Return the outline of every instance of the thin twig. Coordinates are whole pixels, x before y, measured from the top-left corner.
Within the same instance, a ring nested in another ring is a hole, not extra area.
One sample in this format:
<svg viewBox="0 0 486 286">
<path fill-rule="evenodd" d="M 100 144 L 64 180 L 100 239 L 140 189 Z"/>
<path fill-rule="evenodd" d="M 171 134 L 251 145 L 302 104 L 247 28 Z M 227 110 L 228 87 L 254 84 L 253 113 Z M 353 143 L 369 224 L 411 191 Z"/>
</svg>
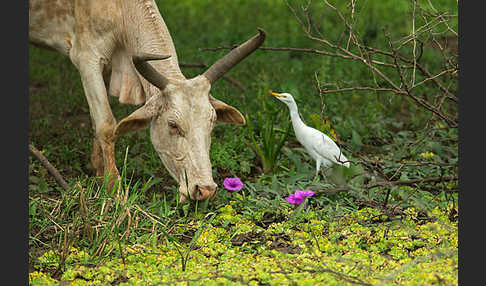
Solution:
<svg viewBox="0 0 486 286">
<path fill-rule="evenodd" d="M 454 128 L 457 127 L 458 124 L 456 120 L 447 116 L 436 107 L 432 106 L 429 102 L 417 96 L 413 93 L 406 80 L 404 74 L 402 70 L 398 64 L 398 54 L 397 49 L 394 48 L 390 35 L 387 32 L 386 36 L 388 40 L 389 46 L 392 51 L 393 57 L 397 68 L 397 72 L 399 76 L 401 83 L 405 88 L 406 94 L 411 98 L 418 104 L 422 106 L 435 114 L 448 123 L 448 125 Z"/>
<path fill-rule="evenodd" d="M 458 177 L 456 176 L 444 176 L 442 177 L 434 177 L 415 179 L 406 180 L 386 181 L 378 182 L 371 184 L 365 186 L 365 188 L 370 189 L 376 187 L 388 186 L 403 185 L 411 185 L 421 183 L 436 183 L 446 181 L 453 181 L 458 179 Z"/>
<path fill-rule="evenodd" d="M 203 68 L 207 67 L 204 63 L 200 62 L 179 62 L 179 66 L 181 67 L 196 68 Z"/>
<path fill-rule="evenodd" d="M 335 57 L 339 57 L 345 59 L 347 59 L 363 61 L 363 58 L 350 56 L 344 54 L 338 53 L 334 53 L 316 49 L 308 48 L 284 47 L 270 47 L 264 46 L 258 48 L 259 50 L 274 51 L 283 51 L 281 52 L 289 51 L 315 54 Z M 237 46 L 228 46 L 222 45 L 224 46 L 215 47 L 201 48 L 202 51 L 210 51 L 227 50 L 231 50 Z M 396 67 L 395 64 L 376 60 L 365 60 L 373 64 L 394 68 Z M 401 65 L 401 68 L 406 69 L 412 69 L 414 65 Z M 365 47 L 360 45 L 359 47 Z"/>
<path fill-rule="evenodd" d="M 59 172 L 47 159 L 40 151 L 31 144 L 29 144 L 29 149 L 31 154 L 32 153 L 41 163 L 49 172 L 55 179 L 58 184 L 66 191 L 70 191 L 71 189 L 67 183 Z"/>
<path fill-rule="evenodd" d="M 389 88 L 384 88 L 366 87 L 347 87 L 349 88 L 345 88 L 330 90 L 322 90 L 322 92 L 323 94 L 332 93 L 347 92 L 352 91 L 366 91 L 364 90 L 371 91 L 384 91 L 382 92 L 388 91 L 393 92 L 399 94 L 405 94 L 405 92 Z"/>
<path fill-rule="evenodd" d="M 341 54 L 333 53 L 328 52 L 320 50 L 307 48 L 303 48 L 283 47 L 259 47 L 258 49 L 262 50 L 277 51 L 292 51 L 299 52 L 312 53 L 322 55 L 333 56 L 340 57 L 348 59 L 352 59 L 352 57 Z M 237 46 L 226 46 L 224 45 L 222 46 L 210 48 L 201 48 L 201 51 L 214 51 L 232 49 L 236 47 Z"/>
<path fill-rule="evenodd" d="M 231 84 L 238 88 L 242 90 L 245 90 L 246 88 L 242 83 L 232 77 L 227 75 L 223 75 L 222 78 Z M 179 65 L 180 67 L 197 68 L 207 68 L 207 65 L 201 62 L 180 62 Z"/>
<path fill-rule="evenodd" d="M 415 35 L 415 26 L 416 8 L 417 2 L 416 0 L 412 0 L 413 2 L 413 6 L 412 25 L 413 45 L 413 62 L 414 62 L 413 66 L 414 66 L 412 74 L 412 78 L 410 86 L 414 87 L 415 83 L 416 73 L 416 67 L 417 59 L 416 52 L 417 42 L 417 38 Z"/>
</svg>

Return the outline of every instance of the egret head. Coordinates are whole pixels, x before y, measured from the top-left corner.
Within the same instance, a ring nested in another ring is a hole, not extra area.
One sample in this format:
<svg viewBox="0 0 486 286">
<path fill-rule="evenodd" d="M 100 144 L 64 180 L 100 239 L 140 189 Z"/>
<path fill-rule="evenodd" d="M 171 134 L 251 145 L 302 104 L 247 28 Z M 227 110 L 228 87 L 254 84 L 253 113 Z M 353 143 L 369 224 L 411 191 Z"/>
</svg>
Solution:
<svg viewBox="0 0 486 286">
<path fill-rule="evenodd" d="M 279 100 L 287 104 L 290 104 L 295 103 L 295 102 L 292 95 L 288 93 L 284 93 L 268 92 L 272 95 Z"/>
</svg>

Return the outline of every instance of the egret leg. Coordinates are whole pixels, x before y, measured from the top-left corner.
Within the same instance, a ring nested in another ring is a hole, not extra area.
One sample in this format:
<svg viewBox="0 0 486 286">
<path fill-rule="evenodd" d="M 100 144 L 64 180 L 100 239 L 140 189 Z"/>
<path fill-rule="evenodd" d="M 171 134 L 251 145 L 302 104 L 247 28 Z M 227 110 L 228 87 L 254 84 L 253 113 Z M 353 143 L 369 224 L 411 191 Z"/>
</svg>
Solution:
<svg viewBox="0 0 486 286">
<path fill-rule="evenodd" d="M 318 176 L 320 168 L 321 162 L 317 160 L 316 161 L 316 169 L 315 178 L 318 178 Z"/>
<path fill-rule="evenodd" d="M 324 163 L 324 167 L 322 172 L 323 180 L 325 183 L 329 183 L 327 182 L 327 175 L 328 175 L 332 174 L 328 171 L 332 170 L 332 166 L 328 166 L 325 164 Z M 332 181 L 329 182 L 330 183 L 332 183 Z"/>
</svg>

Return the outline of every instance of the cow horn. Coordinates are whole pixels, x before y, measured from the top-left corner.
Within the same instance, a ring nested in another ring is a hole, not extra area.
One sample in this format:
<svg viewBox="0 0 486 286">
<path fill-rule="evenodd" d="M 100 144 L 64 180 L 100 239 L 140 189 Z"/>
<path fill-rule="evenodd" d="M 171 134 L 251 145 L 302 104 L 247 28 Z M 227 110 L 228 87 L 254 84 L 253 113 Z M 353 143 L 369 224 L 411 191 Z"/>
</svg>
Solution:
<svg viewBox="0 0 486 286">
<path fill-rule="evenodd" d="M 150 65 L 146 61 L 155 60 L 163 60 L 172 56 L 170 55 L 162 55 L 150 54 L 142 54 L 132 57 L 132 60 L 138 72 L 148 81 L 155 86 L 162 90 L 165 88 L 169 81 L 166 77 L 161 74 Z"/>
<path fill-rule="evenodd" d="M 209 80 L 211 84 L 212 84 L 223 75 L 242 60 L 254 51 L 264 42 L 266 35 L 265 31 L 258 27 L 259 34 L 250 39 L 244 43 L 233 49 L 226 55 L 213 64 L 210 68 L 205 71 L 203 75 Z"/>
</svg>

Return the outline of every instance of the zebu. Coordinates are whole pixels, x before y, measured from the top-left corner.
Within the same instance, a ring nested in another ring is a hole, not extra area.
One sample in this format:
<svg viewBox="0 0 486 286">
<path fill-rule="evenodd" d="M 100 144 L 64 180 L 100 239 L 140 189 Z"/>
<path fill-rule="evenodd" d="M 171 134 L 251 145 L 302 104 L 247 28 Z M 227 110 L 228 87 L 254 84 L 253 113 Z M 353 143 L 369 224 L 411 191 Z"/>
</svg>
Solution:
<svg viewBox="0 0 486 286">
<path fill-rule="evenodd" d="M 94 134 L 91 162 L 98 176 L 109 176 L 111 185 L 115 184 L 119 177 L 114 155 L 115 139 L 122 134 L 150 126 L 150 135 L 153 146 L 170 174 L 178 181 L 181 203 L 188 197 L 199 200 L 214 196 L 217 186 L 212 177 L 212 169 L 209 157 L 211 134 L 215 121 L 244 125 L 246 120 L 237 109 L 211 96 L 210 89 L 213 83 L 239 62 L 259 47 L 265 39 L 265 33 L 260 28 L 258 34 L 233 50 L 215 63 L 201 75 L 188 79 L 181 72 L 172 39 L 154 0 L 29 0 L 29 36 L 31 43 L 57 50 L 68 57 L 79 71 L 88 105 Z M 117 123 L 109 106 L 108 96 L 118 97 L 121 103 L 138 105 L 145 104 Z"/>
</svg>

